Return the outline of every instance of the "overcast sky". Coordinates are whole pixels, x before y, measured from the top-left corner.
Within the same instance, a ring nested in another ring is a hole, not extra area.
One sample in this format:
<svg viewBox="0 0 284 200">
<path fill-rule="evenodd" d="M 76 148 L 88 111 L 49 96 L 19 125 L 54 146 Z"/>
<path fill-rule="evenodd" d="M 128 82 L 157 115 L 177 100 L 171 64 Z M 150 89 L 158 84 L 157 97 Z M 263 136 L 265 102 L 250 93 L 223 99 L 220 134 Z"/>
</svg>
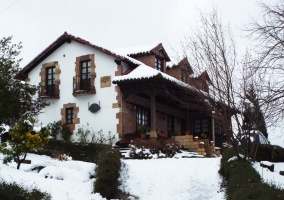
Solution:
<svg viewBox="0 0 284 200">
<path fill-rule="evenodd" d="M 239 37 L 240 33 L 239 28 L 248 23 L 252 16 L 257 18 L 258 14 L 257 0 L 166 0 L 102 0 L 104 1 L 95 0 L 0 0 L 0 37 L 13 36 L 13 42 L 16 43 L 22 41 L 23 47 L 21 55 L 23 59 L 20 67 L 23 67 L 50 44 L 66 31 L 71 34 L 75 35 L 110 49 L 140 45 L 155 42 L 162 42 L 167 51 L 170 56 L 174 54 L 171 50 L 172 47 L 177 50 L 181 49 L 180 40 L 190 31 L 189 27 L 194 28 L 195 24 L 198 19 L 198 9 L 209 13 L 214 5 L 221 16 L 224 24 L 230 23 L 234 33 L 235 37 Z M 240 38 L 236 38 L 238 43 L 244 43 Z"/>
</svg>

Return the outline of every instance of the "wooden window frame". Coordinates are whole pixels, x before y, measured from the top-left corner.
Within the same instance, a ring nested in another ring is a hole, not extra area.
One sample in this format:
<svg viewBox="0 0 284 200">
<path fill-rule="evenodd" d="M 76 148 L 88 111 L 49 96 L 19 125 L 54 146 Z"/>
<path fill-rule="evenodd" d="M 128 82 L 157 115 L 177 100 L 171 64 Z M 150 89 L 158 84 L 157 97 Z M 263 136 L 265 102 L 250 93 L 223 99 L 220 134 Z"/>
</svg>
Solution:
<svg viewBox="0 0 284 200">
<path fill-rule="evenodd" d="M 74 124 L 74 108 L 72 107 L 68 108 L 65 109 L 66 113 L 66 124 Z"/>
<path fill-rule="evenodd" d="M 209 118 L 202 118 L 200 119 L 194 119 L 193 122 L 193 131 L 194 135 L 201 136 L 202 133 L 204 133 L 208 135 L 209 133 L 210 126 L 210 122 Z M 205 124 L 205 120 L 207 121 Z M 205 126 L 202 125 L 207 125 Z M 198 130 L 200 131 L 197 131 Z"/>
<path fill-rule="evenodd" d="M 137 106 L 136 107 L 136 128 L 138 131 L 138 127 L 141 125 L 144 125 L 148 127 L 150 127 L 150 109 L 145 107 Z"/>
<path fill-rule="evenodd" d="M 159 58 L 160 57 L 155 57 L 155 68 L 159 71 L 163 72 L 163 59 Z"/>
</svg>

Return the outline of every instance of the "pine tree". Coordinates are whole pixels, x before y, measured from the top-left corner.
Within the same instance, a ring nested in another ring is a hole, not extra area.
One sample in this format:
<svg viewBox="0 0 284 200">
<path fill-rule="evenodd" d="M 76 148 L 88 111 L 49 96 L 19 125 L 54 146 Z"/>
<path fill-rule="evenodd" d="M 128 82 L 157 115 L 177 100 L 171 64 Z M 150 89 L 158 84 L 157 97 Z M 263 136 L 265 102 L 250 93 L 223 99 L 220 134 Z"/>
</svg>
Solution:
<svg viewBox="0 0 284 200">
<path fill-rule="evenodd" d="M 254 85 L 251 85 L 245 94 L 246 99 L 248 99 L 252 104 L 254 108 L 254 110 L 253 111 L 246 109 L 245 110 L 243 114 L 244 117 L 243 124 L 249 124 L 250 119 L 252 122 L 252 126 L 254 127 L 250 127 L 256 129 L 263 133 L 263 134 L 267 139 L 268 137 L 268 135 L 265 121 L 264 116 L 261 110 L 258 99 L 257 95 L 253 86 Z M 245 129 L 249 128 L 244 126 L 243 128 Z M 251 118 L 251 119 L 248 118 L 252 117 Z"/>
<path fill-rule="evenodd" d="M 27 118 L 32 116 L 36 116 L 47 104 L 46 102 L 41 102 L 33 96 L 39 91 L 37 87 L 16 79 L 13 77 L 20 71 L 19 66 L 21 59 L 17 59 L 18 56 L 22 47 L 21 43 L 17 44 L 11 44 L 12 37 L 5 38 L 0 39 L 0 95 L 0 125 L 5 124 L 10 126 L 14 126 L 17 121 L 24 117 Z"/>
</svg>

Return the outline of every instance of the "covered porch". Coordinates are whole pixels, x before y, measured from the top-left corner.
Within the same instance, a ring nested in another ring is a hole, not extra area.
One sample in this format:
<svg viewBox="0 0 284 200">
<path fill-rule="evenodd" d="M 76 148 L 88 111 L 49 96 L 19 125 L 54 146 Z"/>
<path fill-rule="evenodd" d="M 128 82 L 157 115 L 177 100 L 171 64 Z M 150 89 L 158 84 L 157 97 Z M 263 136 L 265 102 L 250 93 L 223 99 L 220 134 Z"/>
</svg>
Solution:
<svg viewBox="0 0 284 200">
<path fill-rule="evenodd" d="M 208 93 L 199 90 L 189 85 L 175 79 L 174 81 L 169 78 L 166 78 L 160 73 L 154 76 L 145 78 L 128 79 L 116 80 L 112 82 L 119 86 L 119 94 L 118 101 L 121 102 L 121 109 L 118 115 L 119 122 L 117 128 L 120 138 L 125 138 L 124 135 L 134 134 L 139 138 L 139 126 L 144 125 L 149 127 L 150 131 L 149 138 L 157 138 L 159 134 L 163 133 L 166 138 L 170 138 L 178 140 L 187 134 L 192 137 L 198 136 L 201 139 L 205 139 L 214 143 L 216 142 L 215 133 L 217 121 L 215 119 L 216 115 L 214 112 L 214 103 Z"/>
</svg>

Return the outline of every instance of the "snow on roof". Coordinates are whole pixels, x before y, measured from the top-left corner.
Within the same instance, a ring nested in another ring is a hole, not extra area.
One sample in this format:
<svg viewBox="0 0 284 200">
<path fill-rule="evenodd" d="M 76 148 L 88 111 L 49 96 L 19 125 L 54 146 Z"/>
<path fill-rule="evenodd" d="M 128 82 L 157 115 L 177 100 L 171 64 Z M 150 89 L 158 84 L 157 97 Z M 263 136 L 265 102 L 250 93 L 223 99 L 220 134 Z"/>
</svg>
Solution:
<svg viewBox="0 0 284 200">
<path fill-rule="evenodd" d="M 172 61 L 170 61 L 166 63 L 167 67 L 172 68 L 172 67 L 177 65 L 177 63 Z"/>
<path fill-rule="evenodd" d="M 129 74 L 121 76 L 117 76 L 112 80 L 114 81 L 118 81 L 134 79 L 148 78 L 156 76 L 156 75 L 161 74 L 163 78 L 167 79 L 180 85 L 187 88 L 202 92 L 202 93 L 206 94 L 208 94 L 204 92 L 199 90 L 194 87 L 187 84 L 169 75 L 155 69 L 144 64 L 142 64 L 139 66 L 131 72 Z"/>
<path fill-rule="evenodd" d="M 153 49 L 159 45 L 161 43 L 151 43 L 147 44 L 139 46 L 131 47 L 121 48 L 115 49 L 116 52 L 127 55 L 133 54 L 144 53 L 148 53 Z"/>
</svg>

